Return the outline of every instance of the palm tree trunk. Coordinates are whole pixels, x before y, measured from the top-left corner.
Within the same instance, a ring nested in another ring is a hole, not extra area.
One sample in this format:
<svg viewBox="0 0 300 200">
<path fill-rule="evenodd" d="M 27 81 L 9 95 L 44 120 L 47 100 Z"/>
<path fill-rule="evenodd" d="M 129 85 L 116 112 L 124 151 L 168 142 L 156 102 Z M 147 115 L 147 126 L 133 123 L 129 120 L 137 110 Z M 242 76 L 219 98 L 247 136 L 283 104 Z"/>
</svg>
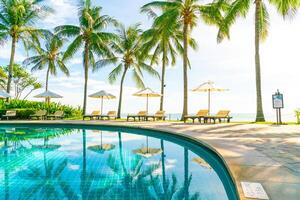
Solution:
<svg viewBox="0 0 300 200">
<path fill-rule="evenodd" d="M 160 106 L 160 111 L 163 111 L 164 109 L 164 95 L 165 83 L 165 79 L 166 63 L 166 50 L 165 46 L 163 52 L 162 67 L 161 82 L 161 91 Z"/>
<path fill-rule="evenodd" d="M 14 59 L 15 55 L 16 43 L 16 37 L 12 37 L 11 52 L 10 61 L 8 70 L 8 74 L 7 89 L 7 93 L 10 93 L 12 79 L 13 77 L 13 71 Z"/>
<path fill-rule="evenodd" d="M 183 71 L 184 93 L 183 106 L 183 110 L 181 119 L 183 122 L 185 116 L 188 114 L 188 76 L 187 72 L 188 68 L 188 27 L 187 23 L 184 23 L 183 32 L 184 42 L 183 40 L 184 45 L 183 62 Z"/>
<path fill-rule="evenodd" d="M 121 117 L 121 112 L 122 102 L 123 88 L 123 84 L 125 79 L 126 73 L 128 69 L 128 68 L 126 65 L 125 68 L 121 78 L 120 88 L 119 101 L 118 107 L 117 118 L 120 119 Z"/>
<path fill-rule="evenodd" d="M 121 134 L 123 133 L 119 132 L 118 133 L 119 147 L 119 154 L 122 167 L 124 175 L 125 173 L 126 175 L 126 170 L 127 172 L 126 168 L 123 156 L 123 152 L 122 141 Z"/>
<path fill-rule="evenodd" d="M 89 46 L 88 42 L 85 43 L 84 56 L 84 79 L 85 77 L 84 82 L 84 92 L 83 109 L 83 115 L 87 114 L 86 113 L 87 99 L 87 92 L 88 80 L 89 60 Z"/>
<path fill-rule="evenodd" d="M 255 3 L 256 7 L 255 14 L 255 59 L 256 79 L 256 85 L 257 101 L 257 105 L 256 122 L 264 122 L 265 120 L 263 110 L 262 100 L 261 81 L 261 76 L 260 57 L 260 53 L 259 55 L 260 47 L 260 29 L 259 25 L 260 17 L 261 4 L 261 0 L 256 0 Z"/>
<path fill-rule="evenodd" d="M 161 140 L 161 147 L 162 151 L 161 155 L 162 165 L 162 176 L 163 182 L 162 180 L 163 184 L 163 189 L 165 195 L 167 191 L 166 173 L 165 164 L 165 155 L 166 157 L 164 150 L 164 142 L 165 141 Z"/>
<path fill-rule="evenodd" d="M 82 163 L 82 167 L 81 182 L 81 186 L 80 184 L 82 195 L 82 199 L 86 199 L 86 196 L 88 196 L 86 189 L 87 188 L 86 185 L 87 185 L 86 181 L 87 177 L 87 173 L 86 166 L 87 166 L 86 159 L 86 130 L 83 130 L 82 133 L 82 142 L 83 154 L 82 159 L 83 157 Z"/>
<path fill-rule="evenodd" d="M 4 172 L 4 187 L 5 187 L 4 192 L 5 194 L 4 193 L 4 198 L 5 200 L 9 200 L 9 171 L 6 165 Z M 4 152 L 5 163 L 9 162 L 8 161 L 8 152 L 7 148 Z M 6 138 L 4 141 L 4 146 L 6 149 L 8 145 L 8 141 Z"/>
<path fill-rule="evenodd" d="M 188 149 L 186 148 L 184 148 L 184 192 L 185 200 L 188 200 L 189 198 L 189 165 L 188 161 L 189 163 L 188 154 Z"/>
<path fill-rule="evenodd" d="M 47 70 L 46 77 L 46 81 L 45 90 L 48 91 L 48 87 L 49 75 L 50 71 L 50 67 L 49 65 Z"/>
</svg>

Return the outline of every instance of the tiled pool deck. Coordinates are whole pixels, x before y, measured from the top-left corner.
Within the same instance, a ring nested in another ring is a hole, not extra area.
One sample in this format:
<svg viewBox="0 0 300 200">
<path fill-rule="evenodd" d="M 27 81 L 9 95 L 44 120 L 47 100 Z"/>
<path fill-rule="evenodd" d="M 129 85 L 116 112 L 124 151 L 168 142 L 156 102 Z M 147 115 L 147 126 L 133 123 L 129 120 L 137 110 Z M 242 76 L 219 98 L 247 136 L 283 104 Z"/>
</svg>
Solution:
<svg viewBox="0 0 300 200">
<path fill-rule="evenodd" d="M 129 126 L 151 128 L 167 131 L 174 132 L 198 139 L 208 144 L 214 148 L 222 155 L 229 167 L 237 184 L 241 199 L 246 199 L 243 195 L 240 184 L 241 181 L 256 182 L 261 183 L 272 200 L 300 200 L 300 126 L 292 125 L 275 126 L 275 125 L 239 124 L 232 123 L 228 124 L 205 125 L 197 124 L 185 124 L 178 122 L 141 122 L 103 121 L 44 121 L 41 123 L 97 124 L 103 124 Z M 12 123 L 21 123 L 19 122 L 9 122 Z"/>
</svg>

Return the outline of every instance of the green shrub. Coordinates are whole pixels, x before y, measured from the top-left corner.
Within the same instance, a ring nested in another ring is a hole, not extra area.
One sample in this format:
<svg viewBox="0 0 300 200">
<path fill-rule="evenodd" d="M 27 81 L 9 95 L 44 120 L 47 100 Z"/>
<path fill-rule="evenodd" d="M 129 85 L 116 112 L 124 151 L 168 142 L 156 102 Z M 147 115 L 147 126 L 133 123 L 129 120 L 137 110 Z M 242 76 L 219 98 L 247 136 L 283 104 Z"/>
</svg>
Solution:
<svg viewBox="0 0 300 200">
<path fill-rule="evenodd" d="M 49 105 L 43 102 L 39 102 L 24 100 L 10 100 L 10 102 L 7 102 L 3 100 L 1 101 L 0 102 L 0 112 L 1 116 L 6 113 L 6 110 L 17 110 L 17 115 L 18 119 L 28 119 L 31 114 L 38 110 L 47 110 L 49 114 L 50 113 L 54 113 L 54 112 L 59 110 L 64 111 L 65 115 L 65 118 L 77 118 L 81 117 L 82 113 L 82 111 L 79 107 L 75 108 L 71 106 L 65 105 L 63 105 L 59 103 L 50 103 Z"/>
<path fill-rule="evenodd" d="M 20 119 L 29 119 L 30 115 L 34 114 L 35 112 L 35 110 L 33 109 L 13 109 L 11 110 L 16 110 L 17 114 L 17 117 L 15 118 Z M 0 112 L 1 116 L 7 113 L 5 112 L 8 110 L 0 110 Z"/>
</svg>

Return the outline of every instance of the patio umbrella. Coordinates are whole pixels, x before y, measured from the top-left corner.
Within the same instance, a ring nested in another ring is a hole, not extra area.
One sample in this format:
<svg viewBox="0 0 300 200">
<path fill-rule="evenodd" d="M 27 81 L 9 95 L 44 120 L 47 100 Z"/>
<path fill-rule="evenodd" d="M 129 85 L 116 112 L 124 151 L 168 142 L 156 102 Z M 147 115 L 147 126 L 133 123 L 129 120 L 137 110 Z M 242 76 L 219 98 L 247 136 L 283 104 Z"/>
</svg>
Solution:
<svg viewBox="0 0 300 200">
<path fill-rule="evenodd" d="M 0 90 L 0 99 L 4 99 L 9 98 L 12 96 L 6 92 L 2 90 Z"/>
<path fill-rule="evenodd" d="M 62 96 L 48 90 L 49 91 L 46 91 L 38 95 L 34 96 L 36 98 L 45 98 L 45 100 L 49 103 L 50 103 L 50 99 L 53 98 L 62 98 Z"/>
<path fill-rule="evenodd" d="M 150 88 L 146 88 L 144 89 L 139 91 L 133 94 L 133 96 L 144 97 L 146 97 L 146 110 L 148 113 L 148 102 L 149 97 L 161 97 L 161 94 L 157 93 L 156 93 L 152 90 Z"/>
<path fill-rule="evenodd" d="M 93 151 L 99 153 L 103 154 L 105 151 L 109 151 L 115 148 L 115 145 L 113 144 L 103 144 L 102 139 L 102 131 L 100 131 L 100 136 L 101 140 L 100 145 L 97 145 L 89 146 L 88 149 Z M 95 132 L 99 132 L 97 131 L 92 131 Z"/>
<path fill-rule="evenodd" d="M 109 99 L 113 99 L 117 98 L 115 96 L 111 94 L 106 92 L 107 91 L 102 90 L 93 94 L 89 95 L 89 97 L 93 98 L 97 98 L 101 99 L 101 116 L 103 113 L 103 101 L 104 99 L 111 100 Z"/>
<path fill-rule="evenodd" d="M 49 106 L 51 98 L 61 98 L 63 97 L 55 93 L 48 90 L 38 95 L 34 96 L 36 98 L 44 98 L 45 100 L 48 104 L 48 109 L 49 107 Z"/>
<path fill-rule="evenodd" d="M 215 82 L 210 81 L 206 82 L 202 84 L 196 88 L 191 91 L 196 92 L 207 92 L 208 94 L 208 110 L 210 114 L 211 98 L 211 92 L 217 92 L 228 91 L 228 89 L 219 88 L 215 87 L 214 83 Z"/>
<path fill-rule="evenodd" d="M 159 148 L 150 148 L 149 145 L 148 136 L 146 136 L 146 147 L 142 147 L 138 149 L 134 150 L 133 149 L 133 153 L 144 157 L 147 158 L 149 158 L 155 155 L 162 153 L 162 150 Z"/>
</svg>

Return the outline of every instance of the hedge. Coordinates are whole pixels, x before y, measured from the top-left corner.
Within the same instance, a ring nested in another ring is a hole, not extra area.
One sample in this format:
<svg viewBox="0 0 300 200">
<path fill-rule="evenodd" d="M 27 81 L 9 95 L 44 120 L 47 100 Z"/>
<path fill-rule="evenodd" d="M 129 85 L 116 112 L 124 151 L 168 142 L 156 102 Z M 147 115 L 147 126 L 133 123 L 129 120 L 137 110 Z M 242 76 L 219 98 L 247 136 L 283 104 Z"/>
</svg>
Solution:
<svg viewBox="0 0 300 200">
<path fill-rule="evenodd" d="M 46 110 L 50 113 L 52 114 L 56 111 L 64 111 L 65 117 L 66 118 L 77 118 L 81 117 L 83 111 L 79 108 L 81 107 L 76 108 L 71 106 L 59 104 L 60 103 L 50 103 L 49 105 L 43 102 L 39 102 L 24 100 L 11 100 L 8 102 L 4 101 L 6 100 L 1 100 L 3 101 L 0 101 L 0 114 L 1 116 L 6 113 L 7 110 L 16 110 L 17 112 L 17 118 L 20 119 L 28 119 L 30 115 L 35 113 L 35 111 L 40 110 Z"/>
</svg>

